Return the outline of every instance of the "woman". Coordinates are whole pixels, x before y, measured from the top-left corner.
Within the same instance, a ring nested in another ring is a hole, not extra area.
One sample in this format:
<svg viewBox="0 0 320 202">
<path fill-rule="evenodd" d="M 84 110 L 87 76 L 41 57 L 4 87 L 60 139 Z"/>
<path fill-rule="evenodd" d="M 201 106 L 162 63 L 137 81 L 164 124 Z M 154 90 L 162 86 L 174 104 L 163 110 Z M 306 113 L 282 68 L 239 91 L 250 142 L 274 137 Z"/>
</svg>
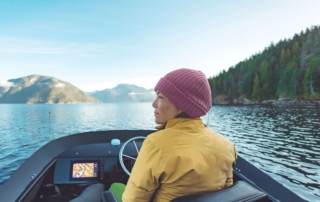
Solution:
<svg viewBox="0 0 320 202">
<path fill-rule="evenodd" d="M 188 69 L 179 69 L 169 73 L 159 80 L 155 88 L 157 95 L 156 99 L 152 105 L 154 108 L 155 122 L 162 125 L 157 127 L 158 131 L 148 136 L 145 140 L 134 166 L 122 198 L 124 202 L 165 201 L 169 201 L 181 196 L 218 190 L 233 185 L 233 179 L 232 168 L 235 163 L 236 157 L 236 152 L 232 143 L 225 137 L 212 131 L 204 125 L 200 117 L 204 115 L 210 110 L 212 102 L 210 86 L 204 74 L 199 71 Z"/>
</svg>

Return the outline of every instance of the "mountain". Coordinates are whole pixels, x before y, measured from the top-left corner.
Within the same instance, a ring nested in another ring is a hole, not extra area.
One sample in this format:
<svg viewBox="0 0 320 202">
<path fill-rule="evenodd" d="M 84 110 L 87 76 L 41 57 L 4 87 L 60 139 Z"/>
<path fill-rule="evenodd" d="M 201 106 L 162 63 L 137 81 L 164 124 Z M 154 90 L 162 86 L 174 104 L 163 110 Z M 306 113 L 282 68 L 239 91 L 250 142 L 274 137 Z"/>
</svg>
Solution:
<svg viewBox="0 0 320 202">
<path fill-rule="evenodd" d="M 53 77 L 37 75 L 32 75 L 24 77 L 15 79 L 8 80 L 13 84 L 11 86 L 1 87 L 0 85 L 0 103 L 26 103 L 30 104 L 37 103 L 94 103 L 102 102 L 97 99 L 88 95 L 73 85 L 67 82 L 58 79 Z"/>
<path fill-rule="evenodd" d="M 106 103 L 113 102 L 153 102 L 156 96 L 153 89 L 148 90 L 144 88 L 135 85 L 125 84 L 120 84 L 115 87 L 116 88 L 101 90 L 103 91 L 98 91 L 91 94 L 91 96 L 96 98 Z"/>
</svg>

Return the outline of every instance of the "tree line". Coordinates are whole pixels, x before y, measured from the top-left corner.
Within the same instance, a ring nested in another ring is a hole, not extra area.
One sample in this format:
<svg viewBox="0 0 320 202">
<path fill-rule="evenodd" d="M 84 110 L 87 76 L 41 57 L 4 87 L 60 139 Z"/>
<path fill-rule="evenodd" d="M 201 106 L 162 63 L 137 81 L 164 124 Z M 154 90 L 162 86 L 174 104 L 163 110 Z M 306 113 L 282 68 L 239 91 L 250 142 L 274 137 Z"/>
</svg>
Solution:
<svg viewBox="0 0 320 202">
<path fill-rule="evenodd" d="M 295 34 L 292 39 L 284 39 L 275 44 L 273 42 L 261 52 L 254 54 L 250 58 L 240 62 L 226 71 L 224 70 L 217 75 L 209 78 L 209 82 L 212 92 L 214 98 L 220 95 L 226 95 L 231 99 L 237 98 L 241 96 L 245 97 L 249 99 L 258 101 L 282 98 L 313 99 L 320 99 L 320 26 L 312 26 L 299 34 Z"/>
</svg>

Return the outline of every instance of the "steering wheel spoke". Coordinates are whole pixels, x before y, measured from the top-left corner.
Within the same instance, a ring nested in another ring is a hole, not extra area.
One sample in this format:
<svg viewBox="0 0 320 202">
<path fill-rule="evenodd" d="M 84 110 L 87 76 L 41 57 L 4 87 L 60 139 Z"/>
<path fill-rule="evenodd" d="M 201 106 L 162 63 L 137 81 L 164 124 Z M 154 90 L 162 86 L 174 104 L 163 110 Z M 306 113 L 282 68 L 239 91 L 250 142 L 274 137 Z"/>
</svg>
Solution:
<svg viewBox="0 0 320 202">
<path fill-rule="evenodd" d="M 137 153 L 138 155 L 139 153 L 139 151 L 136 144 L 135 140 L 133 140 L 133 142 L 135 146 Z"/>
<path fill-rule="evenodd" d="M 136 158 L 123 154 L 122 155 L 122 156 L 136 160 Z"/>
</svg>

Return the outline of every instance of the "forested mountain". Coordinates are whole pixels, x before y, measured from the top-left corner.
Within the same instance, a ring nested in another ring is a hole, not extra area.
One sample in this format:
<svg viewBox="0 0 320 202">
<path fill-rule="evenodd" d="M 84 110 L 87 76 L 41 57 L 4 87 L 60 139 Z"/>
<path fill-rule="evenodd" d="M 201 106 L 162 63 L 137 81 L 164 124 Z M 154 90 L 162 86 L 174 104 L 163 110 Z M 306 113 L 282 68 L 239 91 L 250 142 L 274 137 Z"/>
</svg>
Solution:
<svg viewBox="0 0 320 202">
<path fill-rule="evenodd" d="M 314 26 L 303 31 L 299 34 L 295 34 L 292 39 L 284 39 L 275 44 L 271 43 L 269 47 L 245 60 L 240 62 L 226 71 L 225 70 L 218 75 L 209 78 L 209 82 L 211 87 L 213 97 L 216 98 L 222 95 L 227 96 L 230 100 L 241 97 L 259 101 L 273 99 L 285 98 L 308 99 L 313 100 L 320 99 L 320 26 Z"/>
<path fill-rule="evenodd" d="M 116 88 L 101 90 L 103 91 L 97 91 L 93 93 L 90 95 L 106 103 L 113 102 L 153 102 L 156 96 L 153 89 L 149 90 L 145 89 L 145 88 L 134 85 L 128 84 L 120 84 L 115 87 Z"/>
<path fill-rule="evenodd" d="M 31 75 L 25 77 L 14 79 L 8 81 L 13 85 L 4 87 L 4 86 L 0 87 L 0 103 L 26 103 L 30 104 L 37 103 L 96 103 L 101 101 L 88 95 L 73 85 L 67 82 L 58 79 L 53 77 L 37 75 Z"/>
</svg>

